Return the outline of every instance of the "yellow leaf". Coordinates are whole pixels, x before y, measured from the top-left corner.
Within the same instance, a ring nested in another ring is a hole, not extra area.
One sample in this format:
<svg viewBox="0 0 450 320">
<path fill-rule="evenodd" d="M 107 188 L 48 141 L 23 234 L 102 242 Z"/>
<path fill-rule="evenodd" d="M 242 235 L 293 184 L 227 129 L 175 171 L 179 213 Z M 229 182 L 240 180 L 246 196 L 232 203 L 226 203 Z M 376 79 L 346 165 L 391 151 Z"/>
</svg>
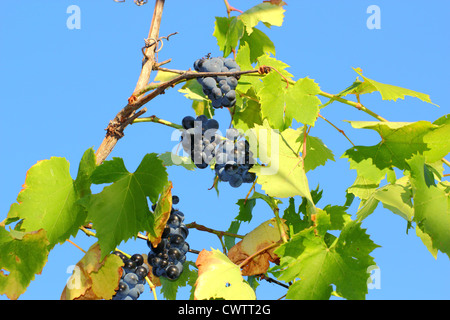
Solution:
<svg viewBox="0 0 450 320">
<path fill-rule="evenodd" d="M 218 250 L 207 251 L 206 249 L 203 249 L 198 256 L 196 263 L 198 270 L 198 277 L 195 286 L 194 299 L 197 300 L 223 299 L 228 300 L 255 300 L 256 296 L 254 291 L 244 280 L 241 274 L 240 268 L 228 259 L 229 258 Z"/>
<path fill-rule="evenodd" d="M 118 287 L 119 280 L 121 276 L 121 268 L 123 264 L 122 260 L 116 255 L 109 255 L 101 260 L 101 252 L 98 243 L 94 243 L 85 255 L 76 265 L 71 276 L 68 280 L 64 289 L 61 295 L 61 300 L 86 300 L 111 299 L 115 292 L 114 290 Z"/>
</svg>

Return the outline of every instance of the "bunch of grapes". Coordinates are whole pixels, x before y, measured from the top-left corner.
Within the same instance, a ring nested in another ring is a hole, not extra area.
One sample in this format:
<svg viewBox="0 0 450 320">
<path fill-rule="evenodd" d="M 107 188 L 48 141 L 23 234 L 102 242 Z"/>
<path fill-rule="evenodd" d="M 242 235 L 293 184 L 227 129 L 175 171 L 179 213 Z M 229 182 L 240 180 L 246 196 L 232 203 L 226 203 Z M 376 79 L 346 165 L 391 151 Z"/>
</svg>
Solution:
<svg viewBox="0 0 450 320">
<path fill-rule="evenodd" d="M 215 171 L 220 181 L 229 182 L 230 186 L 234 188 L 238 188 L 244 183 L 252 183 L 256 180 L 256 175 L 248 170 L 253 166 L 254 160 L 247 140 L 237 140 L 239 134 L 236 129 L 229 129 L 227 132 L 227 139 L 220 143 L 216 152 L 216 158 Z"/>
<path fill-rule="evenodd" d="M 184 151 L 190 154 L 192 160 L 197 167 L 201 169 L 206 168 L 215 156 L 215 149 L 221 138 L 216 133 L 219 128 L 219 125 L 217 121 L 213 119 L 209 119 L 203 115 L 199 115 L 196 119 L 190 116 L 183 118 L 182 123 L 184 130 L 181 137 L 182 144 Z"/>
<path fill-rule="evenodd" d="M 186 260 L 186 254 L 189 250 L 189 244 L 185 241 L 189 233 L 188 229 L 184 223 L 184 214 L 176 209 L 172 207 L 170 216 L 162 234 L 160 243 L 155 248 L 150 241 L 146 242 L 151 250 L 148 255 L 148 261 L 152 268 L 153 274 L 158 277 L 164 277 L 173 280 L 177 280 L 183 271 L 183 264 Z M 172 204 L 178 204 L 179 200 L 178 196 L 173 196 Z"/>
<path fill-rule="evenodd" d="M 213 76 L 209 77 L 197 78 L 197 81 L 202 85 L 204 94 L 212 101 L 212 106 L 217 109 L 220 108 L 225 107 L 229 108 L 234 106 L 236 102 L 236 94 L 235 90 L 238 84 L 239 77 L 229 76 Z M 199 72 L 209 72 L 213 73 L 226 72 L 235 72 L 240 71 L 239 65 L 231 58 L 216 57 L 218 58 L 204 58 L 196 60 L 194 64 L 194 69 Z"/>
<path fill-rule="evenodd" d="M 137 300 L 138 298 L 144 291 L 145 278 L 149 272 L 149 268 L 144 262 L 144 257 L 140 254 L 135 254 L 128 259 L 123 253 L 119 251 L 115 251 L 114 254 L 118 255 L 122 260 L 124 262 L 124 266 L 122 268 L 122 275 L 119 284 L 118 290 L 116 290 L 116 294 L 112 297 L 112 300 Z"/>
</svg>

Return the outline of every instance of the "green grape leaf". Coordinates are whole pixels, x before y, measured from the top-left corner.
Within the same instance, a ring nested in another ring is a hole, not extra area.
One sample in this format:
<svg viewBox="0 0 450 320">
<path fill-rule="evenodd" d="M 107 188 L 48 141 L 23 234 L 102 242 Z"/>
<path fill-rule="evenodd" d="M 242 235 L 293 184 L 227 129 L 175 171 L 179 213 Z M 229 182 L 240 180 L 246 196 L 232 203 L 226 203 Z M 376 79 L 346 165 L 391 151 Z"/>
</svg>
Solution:
<svg viewBox="0 0 450 320">
<path fill-rule="evenodd" d="M 316 225 L 298 233 L 287 243 L 276 249 L 275 253 L 281 257 L 280 267 L 283 271 L 278 280 L 291 281 L 296 280 L 289 288 L 286 299 L 310 300 L 329 299 L 332 293 L 334 285 L 339 296 L 352 300 L 364 299 L 367 292 L 367 281 L 369 277 L 368 268 L 375 264 L 370 254 L 377 247 L 357 222 L 351 220 L 345 224 L 338 238 L 331 237 L 332 242 L 328 241 L 326 230 L 330 228 L 331 222 L 324 211 L 319 211 L 315 221 Z"/>
<path fill-rule="evenodd" d="M 242 49 L 243 44 L 247 43 L 249 47 L 249 58 L 251 63 L 257 62 L 258 57 L 262 56 L 265 54 L 270 53 L 274 55 L 276 54 L 275 46 L 268 36 L 263 32 L 257 28 L 253 28 L 253 32 L 249 35 L 246 31 L 240 41 L 240 46 L 238 52 Z M 252 68 L 245 69 L 239 64 L 242 70 L 248 70 Z"/>
<path fill-rule="evenodd" d="M 279 73 L 288 79 L 292 79 L 294 76 L 289 72 L 286 69 L 290 67 L 290 66 L 283 62 L 275 58 L 270 56 L 270 53 L 266 53 L 262 55 L 258 57 L 257 56 L 258 67 L 265 66 L 269 66 L 276 69 Z M 286 83 L 284 83 L 284 86 L 286 86 Z"/>
<path fill-rule="evenodd" d="M 411 201 L 412 195 L 411 186 L 406 186 L 399 184 L 390 184 L 385 186 L 378 189 L 373 195 L 374 199 L 375 199 L 381 202 L 385 208 L 398 215 L 410 222 L 414 214 L 413 205 Z"/>
<path fill-rule="evenodd" d="M 190 79 L 184 84 L 182 88 L 177 91 L 183 93 L 186 98 L 192 100 L 192 107 L 198 117 L 200 115 L 205 115 L 209 118 L 212 118 L 214 115 L 214 110 L 209 102 L 209 100 L 203 92 L 202 86 L 201 86 L 196 79 Z"/>
<path fill-rule="evenodd" d="M 91 183 L 90 178 L 93 172 L 97 167 L 95 154 L 94 150 L 91 148 L 84 152 L 84 154 L 80 162 L 78 171 L 76 179 L 74 183 L 75 187 L 79 194 L 80 198 L 82 198 L 91 194 L 91 189 L 90 191 Z"/>
<path fill-rule="evenodd" d="M 252 217 L 252 211 L 256 204 L 256 199 L 250 199 L 251 198 L 247 199 L 247 201 L 244 199 L 239 199 L 237 203 L 236 203 L 239 207 L 239 213 L 237 217 L 235 219 L 239 221 L 246 222 L 247 222 L 251 221 Z"/>
<path fill-rule="evenodd" d="M 346 151 L 343 156 L 353 160 L 356 164 L 364 160 L 371 159 L 373 164 L 380 170 L 394 166 L 400 169 L 404 169 L 407 167 L 406 160 L 410 158 L 416 153 L 422 153 L 429 150 L 428 144 L 424 141 L 424 137 L 436 127 L 428 121 L 420 121 L 412 123 L 396 122 L 377 122 L 349 121 L 354 128 L 372 129 L 379 133 L 381 138 L 381 142 L 374 146 L 356 146 Z"/>
<path fill-rule="evenodd" d="M 280 75 L 273 71 L 263 78 L 264 87 L 257 93 L 260 100 L 263 118 L 267 118 L 273 128 L 281 130 L 290 127 L 294 119 L 304 124 L 310 125 L 314 125 L 318 115 L 321 102 L 317 95 L 320 90 L 319 86 L 312 80 L 307 78 L 300 79 L 293 85 L 288 86 L 282 80 Z"/>
<path fill-rule="evenodd" d="M 282 204 L 282 201 L 260 193 L 255 191 L 252 196 L 247 199 L 242 199 L 238 200 L 237 204 L 239 207 L 239 215 L 235 219 L 239 221 L 250 222 L 252 218 L 252 211 L 256 203 L 256 199 L 260 199 L 266 202 L 270 206 L 272 210 L 278 210 L 278 204 Z"/>
<path fill-rule="evenodd" d="M 292 229 L 293 233 L 297 233 L 302 230 L 306 228 L 311 226 L 310 222 L 306 216 L 301 216 L 302 211 L 301 213 L 300 207 L 298 212 L 296 212 L 295 205 L 295 199 L 291 197 L 289 200 L 289 206 L 285 209 L 282 217 L 286 222 L 286 224 L 292 227 Z"/>
<path fill-rule="evenodd" d="M 356 178 L 354 183 L 347 190 L 347 192 L 352 194 L 357 197 L 363 200 L 365 200 L 369 199 L 379 186 L 379 182 L 374 181 L 363 176 L 358 175 Z"/>
<path fill-rule="evenodd" d="M 450 114 L 448 114 L 443 116 L 442 116 L 433 122 L 433 124 L 437 125 L 439 126 L 448 124 L 450 121 Z"/>
<path fill-rule="evenodd" d="M 252 128 L 257 124 L 262 125 L 261 108 L 259 102 L 252 100 L 248 99 L 245 103 L 245 107 L 238 111 L 233 114 L 233 126 L 237 129 L 242 129 L 244 132 Z"/>
<path fill-rule="evenodd" d="M 228 257 L 218 250 L 212 249 L 209 251 L 203 249 L 198 256 L 196 263 L 198 270 L 198 277 L 195 283 L 194 299 L 197 300 L 223 299 L 228 300 L 255 300 L 256 296 L 254 291 L 243 279 L 240 268 L 229 259 Z"/>
<path fill-rule="evenodd" d="M 236 62 L 239 66 L 241 70 L 249 70 L 253 69 L 251 57 L 251 47 L 249 43 L 245 41 L 241 41 L 240 44 L 239 50 L 237 52 L 235 60 Z M 242 75 L 241 78 L 242 80 L 242 77 L 249 77 L 245 75 Z"/>
<path fill-rule="evenodd" d="M 233 220 L 235 221 L 232 221 L 227 231 L 228 232 L 234 234 L 238 234 L 239 229 L 241 224 L 241 221 L 237 220 Z M 236 241 L 237 238 L 233 236 L 224 235 L 224 242 L 227 249 L 228 250 L 235 245 Z"/>
<path fill-rule="evenodd" d="M 334 156 L 331 150 L 323 143 L 321 139 L 315 137 L 308 134 L 306 137 L 306 155 L 304 159 L 305 172 L 312 170 L 319 166 L 325 165 L 328 160 L 335 161 Z M 294 139 L 297 135 L 296 142 L 300 143 L 297 151 L 303 153 L 304 135 L 304 127 L 302 127 L 293 132 L 294 131 L 283 132 L 283 135 L 289 133 L 289 132 L 295 135 L 291 138 Z"/>
<path fill-rule="evenodd" d="M 114 254 L 108 255 L 103 258 L 101 255 L 101 251 L 98 243 L 94 243 L 89 249 L 81 260 L 75 266 L 71 276 L 68 280 L 61 295 L 61 300 L 96 300 L 103 299 L 110 300 L 118 287 L 119 281 L 121 277 L 123 262 L 121 258 Z"/>
<path fill-rule="evenodd" d="M 215 113 L 214 109 L 209 101 L 203 100 L 205 101 L 201 101 L 195 100 L 192 103 L 192 108 L 197 116 L 204 115 L 211 119 L 214 115 Z"/>
<path fill-rule="evenodd" d="M 358 162 L 353 159 L 346 154 L 341 157 L 344 158 L 348 158 L 350 165 L 350 169 L 357 170 L 357 176 L 365 179 L 369 181 L 373 182 L 373 184 L 379 184 L 384 178 L 389 170 L 389 168 L 385 168 L 381 169 L 376 166 L 373 162 L 373 158 L 364 159 Z"/>
<path fill-rule="evenodd" d="M 361 94 L 374 92 L 375 90 L 376 89 L 367 82 L 363 82 L 358 79 L 354 82 L 354 83 L 345 89 L 340 92 L 340 93 L 335 96 L 340 97 L 341 97 L 345 96 L 349 94 Z"/>
<path fill-rule="evenodd" d="M 240 227 L 241 222 L 250 222 L 252 219 L 252 212 L 256 204 L 256 199 L 260 199 L 266 202 L 270 206 L 272 210 L 276 210 L 279 203 L 283 203 L 280 200 L 272 198 L 268 196 L 255 191 L 252 196 L 247 199 L 239 199 L 237 203 L 236 203 L 239 207 L 239 213 L 232 222 L 229 228 L 228 232 L 237 234 Z M 228 236 L 225 236 L 225 243 L 228 249 L 235 245 L 236 238 Z"/>
<path fill-rule="evenodd" d="M 450 257 L 450 198 L 448 189 L 443 188 L 441 184 L 436 185 L 427 183 L 425 176 L 428 168 L 425 164 L 425 157 L 421 155 L 416 155 L 407 161 L 410 169 L 411 175 L 410 179 L 413 191 L 414 215 L 414 220 L 422 232 L 429 235 L 433 249 L 437 249 L 446 254 Z"/>
<path fill-rule="evenodd" d="M 265 120 L 263 127 L 257 125 L 249 133 L 250 144 L 253 154 L 257 155 L 262 162 L 267 164 L 267 166 L 254 166 L 250 171 L 256 173 L 258 177 L 257 182 L 270 197 L 287 198 L 299 195 L 307 199 L 310 205 L 310 210 L 315 211 L 315 206 L 312 199 L 307 179 L 303 165 L 303 161 L 296 151 L 299 145 L 297 138 L 299 136 L 292 133 L 293 129 L 288 129 L 281 133 L 272 129 Z M 258 145 L 258 151 L 254 149 L 255 141 Z"/>
<path fill-rule="evenodd" d="M 77 181 L 73 180 L 70 174 L 70 166 L 68 161 L 63 158 L 53 157 L 49 160 L 40 161 L 28 170 L 25 182 L 22 189 L 17 198 L 17 203 L 13 203 L 8 214 L 8 218 L 16 218 L 23 219 L 21 226 L 22 231 L 35 231 L 41 229 L 45 229 L 47 233 L 47 237 L 50 243 L 50 247 L 63 242 L 71 236 L 76 236 L 79 226 L 85 222 L 86 216 L 86 212 L 84 208 L 77 203 L 81 197 L 90 193 L 88 178 L 90 173 L 94 167 L 93 162 L 93 152 L 87 151 L 80 164 Z"/>
<path fill-rule="evenodd" d="M 424 152 L 424 156 L 426 157 L 426 162 L 431 163 L 439 161 L 444 157 L 450 152 L 450 116 L 446 115 L 433 122 L 434 128 L 431 132 L 427 133 L 424 137 L 424 141 L 427 145 L 429 149 Z"/>
<path fill-rule="evenodd" d="M 260 193 L 255 191 L 249 199 L 260 199 L 266 202 L 270 207 L 273 211 L 274 211 L 278 209 L 278 204 L 282 204 L 282 201 L 278 199 L 275 199 L 271 197 Z"/>
<path fill-rule="evenodd" d="M 213 35 L 216 37 L 218 46 L 219 46 L 220 50 L 224 52 L 224 57 L 226 57 L 231 53 L 232 49 L 236 48 L 245 31 L 243 22 L 236 17 L 224 18 L 226 17 L 216 17 L 215 24 L 215 29 Z"/>
<path fill-rule="evenodd" d="M 349 208 L 345 206 L 333 205 L 328 205 L 323 208 L 323 212 L 327 213 L 329 215 L 330 221 L 330 225 L 328 230 L 342 230 L 347 222 L 350 222 L 352 216 L 345 211 Z"/>
<path fill-rule="evenodd" d="M 241 45 L 245 42 L 251 44 L 251 61 L 255 62 L 257 57 L 267 52 L 275 54 L 275 47 L 272 41 L 261 31 L 255 27 L 261 20 L 268 28 L 272 25 L 279 26 L 283 23 L 284 15 L 284 9 L 280 6 L 267 3 L 260 4 L 248 10 L 239 16 L 235 17 L 216 17 L 215 23 L 215 27 L 213 35 L 217 38 L 217 43 L 220 49 L 226 58 L 238 45 L 241 40 Z"/>
<path fill-rule="evenodd" d="M 370 215 L 371 214 L 372 214 L 377 207 L 379 203 L 380 202 L 373 197 L 370 197 L 366 200 L 362 200 L 360 206 L 360 207 L 356 214 L 357 221 L 360 222 Z"/>
<path fill-rule="evenodd" d="M 177 154 L 170 152 L 165 152 L 167 153 L 159 154 L 158 158 L 163 161 L 163 165 L 167 167 L 167 166 L 171 166 L 176 165 L 181 166 L 190 171 L 194 171 L 196 168 L 195 164 L 192 162 L 191 158 L 177 155 Z"/>
<path fill-rule="evenodd" d="M 418 225 L 416 225 L 415 232 L 416 230 L 416 235 L 421 239 L 423 243 L 435 259 L 437 259 L 438 252 L 439 250 L 433 246 L 433 242 L 431 236 L 428 234 L 422 231 Z"/>
<path fill-rule="evenodd" d="M 46 236 L 46 231 L 43 229 L 36 231 L 26 233 L 14 230 L 9 232 L 0 226 L 0 295 L 6 294 L 7 298 L 17 300 L 26 290 L 31 281 L 34 280 L 36 274 L 40 274 L 47 261 L 49 250 L 49 242 Z"/>
<path fill-rule="evenodd" d="M 154 154 L 146 154 L 136 171 L 132 173 L 128 172 L 121 158 L 114 158 L 110 161 L 106 161 L 94 171 L 91 178 L 93 183 L 97 184 L 106 183 L 113 183 L 105 187 L 100 193 L 92 195 L 88 207 L 88 216 L 92 221 L 104 256 L 113 250 L 123 241 L 135 236 L 141 231 L 150 230 L 154 219 L 149 210 L 147 196 L 154 204 L 168 183 L 168 176 L 161 160 Z"/>
<path fill-rule="evenodd" d="M 378 82 L 363 76 L 361 68 L 352 68 L 365 80 L 361 84 L 362 88 L 358 87 L 356 91 L 350 92 L 360 94 L 367 93 L 371 93 L 375 91 L 380 92 L 383 100 L 391 100 L 395 101 L 400 98 L 401 99 L 405 99 L 405 96 L 411 96 L 419 99 L 425 102 L 435 105 L 431 100 L 429 95 L 422 93 L 417 92 L 412 90 Z"/>
<path fill-rule="evenodd" d="M 241 77 L 238 84 L 238 87 L 236 88 L 237 92 L 247 93 L 250 97 L 252 99 L 259 103 L 259 99 L 254 93 L 259 91 L 263 87 L 263 83 L 260 77 L 249 75 L 244 74 Z M 252 65 L 251 56 L 252 50 L 250 46 L 247 42 L 241 41 L 239 49 L 236 55 L 236 61 L 239 66 L 241 70 L 250 70 L 254 69 Z"/>
<path fill-rule="evenodd" d="M 178 90 L 178 92 L 183 93 L 186 98 L 191 100 L 202 101 L 208 100 L 204 94 L 203 91 L 202 87 L 199 82 L 195 79 L 190 79 L 184 84 L 182 88 Z"/>
<path fill-rule="evenodd" d="M 251 35 L 255 26 L 260 22 L 262 22 L 269 27 L 273 25 L 276 26 L 282 26 L 284 18 L 284 14 L 285 10 L 280 6 L 265 2 L 252 7 L 240 15 L 239 18 L 244 24 L 246 28 L 246 32 Z"/>
<path fill-rule="evenodd" d="M 355 185 L 349 188 L 349 192 L 353 192 L 363 200 L 357 214 L 357 220 L 361 221 L 371 214 L 376 208 L 380 201 L 385 208 L 400 216 L 409 222 L 411 222 L 414 214 L 413 206 L 411 201 L 412 195 L 411 187 L 408 177 L 404 176 L 394 182 L 381 187 L 377 185 L 366 185 L 365 194 L 362 194 L 363 191 L 353 191 L 357 188 L 363 189 L 364 185 L 357 186 Z"/>
<path fill-rule="evenodd" d="M 292 121 L 294 119 L 301 123 L 309 125 L 314 126 L 316 120 L 318 116 L 320 109 L 321 101 L 317 96 L 320 91 L 320 87 L 311 79 L 307 78 L 303 78 L 298 80 L 295 84 L 290 90 L 292 95 L 296 101 L 296 103 L 286 105 L 286 123 L 289 125 Z"/>
</svg>

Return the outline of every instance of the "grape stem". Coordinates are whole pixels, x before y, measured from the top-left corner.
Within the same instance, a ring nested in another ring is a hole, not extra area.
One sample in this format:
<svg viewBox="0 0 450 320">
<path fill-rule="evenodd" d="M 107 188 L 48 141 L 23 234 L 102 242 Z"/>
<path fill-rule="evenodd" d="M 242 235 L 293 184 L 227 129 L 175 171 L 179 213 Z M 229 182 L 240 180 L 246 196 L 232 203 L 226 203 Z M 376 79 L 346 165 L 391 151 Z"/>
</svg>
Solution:
<svg viewBox="0 0 450 320">
<path fill-rule="evenodd" d="M 83 231 L 87 236 L 92 236 L 96 237 L 96 234 L 92 231 L 87 229 L 91 229 L 92 228 L 92 224 L 88 224 L 90 225 L 83 226 L 82 225 L 79 229 Z"/>
<path fill-rule="evenodd" d="M 284 243 L 288 242 L 288 239 L 284 228 L 283 227 L 281 220 L 279 216 L 279 209 L 277 204 L 276 206 L 273 210 L 275 217 L 276 221 L 279 231 L 281 238 Z"/>
<path fill-rule="evenodd" d="M 220 242 L 222 246 L 222 250 L 225 255 L 227 255 L 227 248 L 223 240 L 223 236 L 218 236 Z"/>
<path fill-rule="evenodd" d="M 303 170 L 304 168 L 304 161 L 306 157 L 307 151 L 307 137 L 309 133 L 309 131 L 311 127 L 307 128 L 309 127 L 305 124 L 304 126 L 303 143 L 303 147 L 302 154 L 303 162 L 302 160 Z"/>
<path fill-rule="evenodd" d="M 332 126 L 340 133 L 354 146 L 356 145 L 348 138 L 348 137 L 343 130 L 340 129 L 327 119 L 320 114 L 318 114 L 318 117 L 322 118 L 324 120 Z"/>
<path fill-rule="evenodd" d="M 266 274 L 261 274 L 260 277 L 261 280 L 265 280 L 270 283 L 274 283 L 283 287 L 289 289 L 290 286 L 279 281 L 265 275 Z"/>
<path fill-rule="evenodd" d="M 244 12 L 240 10 L 233 7 L 229 4 L 228 0 L 224 0 L 224 1 L 226 8 L 228 16 L 229 17 L 230 17 L 230 13 L 233 11 L 234 11 L 238 12 L 242 14 Z"/>
<path fill-rule="evenodd" d="M 213 184 L 208 190 L 212 190 L 216 185 L 219 180 L 218 174 L 217 176 L 216 174 Z"/>
<path fill-rule="evenodd" d="M 260 74 L 261 71 L 258 69 L 247 70 L 243 71 L 227 72 L 199 72 L 188 70 L 187 71 L 170 69 L 164 68 L 156 68 L 159 70 L 165 72 L 177 74 L 179 75 L 165 82 L 159 83 L 152 83 L 146 86 L 141 90 L 137 92 L 131 97 L 129 99 L 130 102 L 137 101 L 134 103 L 130 104 L 125 107 L 125 109 L 132 109 L 136 110 L 153 99 L 157 96 L 164 93 L 165 90 L 178 84 L 186 81 L 192 79 L 206 77 L 226 76 L 235 77 L 248 74 Z M 139 97 L 151 90 L 155 90 L 142 98 Z"/>
<path fill-rule="evenodd" d="M 181 125 L 175 124 L 169 121 L 165 120 L 162 119 L 154 115 L 150 116 L 152 117 L 145 117 L 137 118 L 133 120 L 133 123 L 139 123 L 150 122 L 162 124 L 175 129 L 179 129 L 182 130 L 183 128 Z"/>
<path fill-rule="evenodd" d="M 244 200 L 244 205 L 246 204 L 250 195 L 253 189 L 254 191 L 256 186 L 257 180 L 256 178 L 255 180 L 252 185 L 252 186 L 247 194 L 245 199 Z"/>
<path fill-rule="evenodd" d="M 197 230 L 206 232 L 214 234 L 218 236 L 219 237 L 228 236 L 236 238 L 242 239 L 245 237 L 244 236 L 236 234 L 231 233 L 226 231 L 221 231 L 213 229 L 207 227 L 196 223 L 197 222 L 193 222 L 185 225 L 187 226 L 185 227 L 192 229 L 197 229 Z"/>
<path fill-rule="evenodd" d="M 147 275 L 145 278 L 145 279 L 151 290 L 153 294 L 154 298 L 154 300 L 159 300 L 157 299 L 156 290 L 156 286 L 151 281 Z"/>
<path fill-rule="evenodd" d="M 72 241 L 73 240 L 67 239 L 66 241 L 73 245 L 81 251 L 86 254 L 86 251 Z"/>
<path fill-rule="evenodd" d="M 352 101 L 339 97 L 340 96 L 330 94 L 322 91 L 320 91 L 319 94 L 320 95 L 327 98 L 331 99 L 331 101 L 336 101 L 355 107 L 355 108 L 368 114 L 378 120 L 382 122 L 388 122 L 388 120 L 382 117 L 369 109 L 361 104 L 360 102 L 356 102 Z"/>
</svg>

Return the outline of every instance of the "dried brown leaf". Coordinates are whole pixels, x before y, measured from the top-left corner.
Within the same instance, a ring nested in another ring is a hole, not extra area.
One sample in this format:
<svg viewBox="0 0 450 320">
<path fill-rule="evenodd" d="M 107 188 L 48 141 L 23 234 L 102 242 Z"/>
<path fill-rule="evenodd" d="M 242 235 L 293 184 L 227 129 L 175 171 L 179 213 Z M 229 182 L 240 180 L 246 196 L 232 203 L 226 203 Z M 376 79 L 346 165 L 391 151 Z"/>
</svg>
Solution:
<svg viewBox="0 0 450 320">
<path fill-rule="evenodd" d="M 244 262 L 249 257 L 265 248 L 270 247 L 270 248 L 259 253 L 242 268 L 242 274 L 246 276 L 264 274 L 270 266 L 270 262 L 279 264 L 279 258 L 274 252 L 277 246 L 271 246 L 275 243 L 280 242 L 281 238 L 276 222 L 275 218 L 274 218 L 263 223 L 245 236 L 244 239 L 239 242 L 229 250 L 228 255 L 229 259 L 238 265 Z M 287 231 L 287 226 L 283 222 L 283 227 Z"/>
</svg>

